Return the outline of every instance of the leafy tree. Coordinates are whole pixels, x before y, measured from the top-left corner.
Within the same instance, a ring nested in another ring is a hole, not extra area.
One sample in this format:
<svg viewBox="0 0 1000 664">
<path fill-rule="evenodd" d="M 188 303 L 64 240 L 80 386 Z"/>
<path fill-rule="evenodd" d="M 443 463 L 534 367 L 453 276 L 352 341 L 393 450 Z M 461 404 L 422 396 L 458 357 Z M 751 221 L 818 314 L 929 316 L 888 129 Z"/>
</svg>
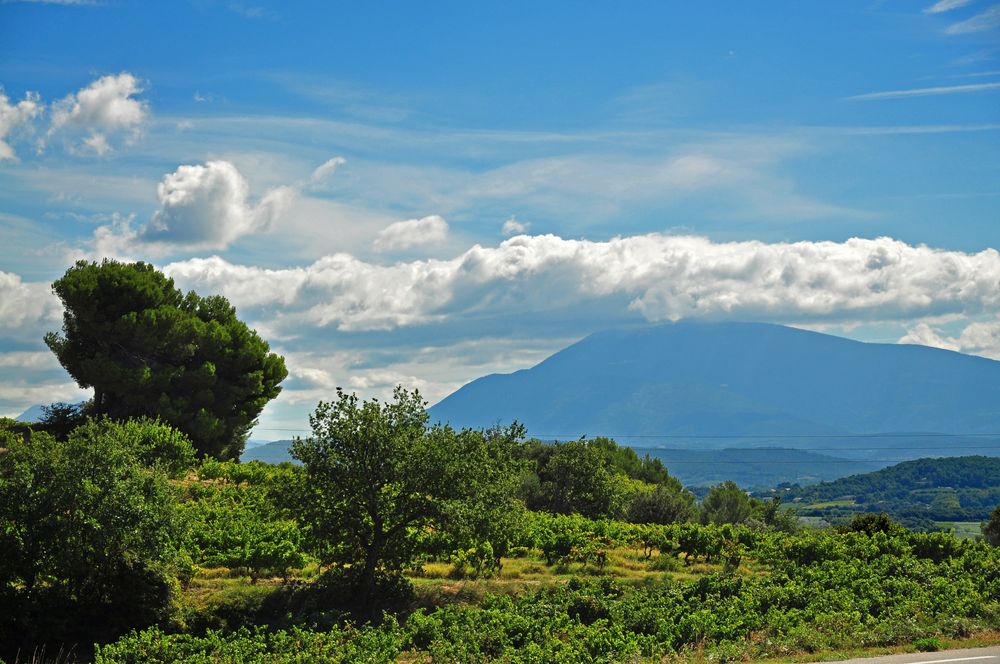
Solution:
<svg viewBox="0 0 1000 664">
<path fill-rule="evenodd" d="M 626 495 L 625 475 L 614 473 L 610 468 L 602 446 L 591 441 L 580 440 L 544 445 L 528 452 L 535 454 L 537 480 L 531 478 L 521 485 L 528 508 L 543 510 L 559 514 L 580 514 L 592 518 L 620 515 Z"/>
<path fill-rule="evenodd" d="M 382 573 L 394 578 L 402 568 L 413 562 L 420 551 L 422 534 L 429 528 L 461 530 L 462 516 L 490 502 L 504 506 L 513 496 L 515 470 L 505 467 L 510 452 L 501 453 L 506 440 L 470 430 L 454 431 L 449 426 L 429 426 L 425 405 L 418 392 L 396 387 L 393 400 L 382 404 L 376 399 L 362 402 L 338 389 L 336 401 L 320 403 L 310 419 L 313 436 L 293 442 L 290 454 L 304 464 L 307 476 L 298 489 L 303 492 L 302 518 L 323 562 L 348 564 L 355 577 L 357 606 L 363 611 L 373 611 L 377 584 Z"/>
<path fill-rule="evenodd" d="M 44 432 L 35 432 L 29 437 L 0 430 L 0 523 L 0 591 L 5 608 L 0 623 L 0 643 L 29 646 L 75 642 L 89 643 L 157 622 L 167 615 L 173 590 L 177 546 L 183 530 L 175 508 L 175 499 L 162 465 L 147 467 L 142 459 L 156 457 L 141 442 L 162 439 L 161 425 L 149 422 L 120 424 L 102 422 L 75 429 L 64 442 Z M 194 456 L 189 443 L 186 456 Z"/>
<path fill-rule="evenodd" d="M 731 481 L 726 481 L 711 488 L 703 500 L 701 518 L 702 523 L 724 524 L 725 523 L 736 524 L 743 523 L 753 514 L 753 500 L 737 485 Z"/>
<path fill-rule="evenodd" d="M 687 521 L 692 518 L 694 511 L 694 497 L 690 492 L 673 490 L 664 485 L 657 485 L 650 491 L 640 491 L 636 493 L 628 507 L 626 514 L 627 520 L 633 523 L 664 524 Z"/>
<path fill-rule="evenodd" d="M 72 430 L 86 421 L 85 403 L 69 404 L 62 402 L 58 402 L 42 407 L 43 415 L 37 426 L 41 430 L 48 432 L 58 439 L 65 439 Z"/>
<path fill-rule="evenodd" d="M 62 334 L 48 333 L 44 340 L 80 386 L 95 389 L 87 413 L 121 419 L 143 416 L 160 417 L 189 436 L 200 454 L 224 458 L 239 458 L 247 435 L 265 404 L 276 396 L 287 373 L 281 357 L 269 352 L 268 344 L 236 317 L 234 308 L 221 296 L 198 297 L 193 291 L 185 295 L 164 275 L 146 263 L 128 263 L 106 260 L 99 264 L 80 261 L 52 285 L 65 307 Z"/>
<path fill-rule="evenodd" d="M 854 516 L 849 524 L 838 529 L 842 532 L 853 532 L 864 533 L 870 535 L 877 533 L 883 533 L 889 535 L 900 535 L 906 533 L 906 529 L 900 524 L 894 521 L 888 514 L 882 513 L 865 513 Z"/>
<path fill-rule="evenodd" d="M 989 521 L 983 523 L 981 527 L 982 533 L 986 541 L 994 547 L 1000 547 L 1000 505 L 998 505 L 991 514 Z"/>
</svg>

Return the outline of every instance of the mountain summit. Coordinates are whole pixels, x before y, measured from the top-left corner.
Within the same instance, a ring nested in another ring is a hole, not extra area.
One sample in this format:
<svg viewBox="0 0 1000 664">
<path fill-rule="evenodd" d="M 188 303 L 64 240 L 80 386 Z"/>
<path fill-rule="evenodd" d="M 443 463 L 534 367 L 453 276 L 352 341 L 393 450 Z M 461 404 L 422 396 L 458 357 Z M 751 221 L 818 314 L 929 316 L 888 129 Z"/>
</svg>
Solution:
<svg viewBox="0 0 1000 664">
<path fill-rule="evenodd" d="M 432 421 L 448 422 L 457 427 L 480 427 L 517 420 L 527 425 L 530 435 L 544 438 L 585 435 L 619 437 L 657 435 L 726 436 L 805 436 L 894 432 L 989 433 L 1000 431 L 1000 362 L 924 346 L 866 343 L 776 324 L 684 322 L 601 332 L 587 337 L 527 370 L 486 376 L 469 383 L 431 408 Z"/>
</svg>

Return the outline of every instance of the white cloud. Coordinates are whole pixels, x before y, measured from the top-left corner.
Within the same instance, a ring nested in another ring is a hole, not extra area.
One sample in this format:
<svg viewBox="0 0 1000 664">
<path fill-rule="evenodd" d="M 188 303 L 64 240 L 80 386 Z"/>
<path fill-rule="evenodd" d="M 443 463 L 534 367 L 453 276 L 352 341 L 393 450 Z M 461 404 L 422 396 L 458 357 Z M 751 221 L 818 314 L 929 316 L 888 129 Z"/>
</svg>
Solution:
<svg viewBox="0 0 1000 664">
<path fill-rule="evenodd" d="M 954 351 L 959 351 L 960 347 L 956 340 L 943 337 L 928 324 L 922 322 L 907 331 L 905 335 L 899 339 L 897 343 L 904 344 L 910 344 L 941 348 Z"/>
<path fill-rule="evenodd" d="M 861 101 L 906 97 L 929 96 L 985 92 L 1000 89 L 1000 82 L 992 82 L 990 83 L 958 85 L 878 92 L 847 97 L 848 100 Z"/>
<path fill-rule="evenodd" d="M 297 194 L 292 187 L 276 187 L 266 192 L 256 204 L 251 204 L 247 181 L 232 163 L 225 161 L 210 161 L 202 165 L 183 165 L 164 177 L 156 189 L 160 206 L 146 225 L 136 230 L 132 228 L 130 219 L 118 224 L 99 227 L 95 233 L 95 240 L 100 250 L 102 243 L 106 252 L 116 254 L 139 245 L 153 245 L 146 248 L 174 247 L 223 249 L 240 237 L 266 230 L 284 211 Z"/>
<path fill-rule="evenodd" d="M 946 29 L 944 33 L 952 35 L 972 33 L 992 30 L 1000 27 L 1000 5 L 994 5 L 988 9 L 968 19 L 953 24 Z"/>
<path fill-rule="evenodd" d="M 49 282 L 23 282 L 18 274 L 0 271 L 0 331 L 7 333 L 11 331 L 20 331 L 25 333 L 23 337 L 33 337 L 40 328 L 59 320 L 62 308 L 58 299 L 51 291 Z"/>
<path fill-rule="evenodd" d="M 299 329 L 330 326 L 344 331 L 377 330 L 488 316 L 558 316 L 570 311 L 612 311 L 618 315 L 637 314 L 652 322 L 685 318 L 752 319 L 792 322 L 912 321 L 946 315 L 973 316 L 1000 310 L 1000 254 L 994 248 L 973 254 L 914 246 L 889 238 L 787 243 L 740 242 L 716 243 L 702 237 L 652 234 L 596 242 L 564 239 L 551 235 L 514 237 L 495 247 L 475 246 L 451 260 L 421 260 L 386 265 L 370 264 L 347 254 L 334 254 L 303 268 L 271 270 L 235 265 L 217 257 L 173 263 L 164 268 L 180 282 L 201 292 L 223 292 L 239 306 L 282 307 L 280 318 L 272 321 L 273 329 Z"/>
<path fill-rule="evenodd" d="M 972 322 L 966 326 L 957 337 L 945 336 L 926 323 L 920 323 L 908 331 L 906 335 L 900 339 L 898 343 L 909 343 L 929 346 L 987 357 L 1000 360 L 1000 316 L 994 320 Z"/>
<path fill-rule="evenodd" d="M 43 106 L 37 93 L 27 92 L 23 100 L 15 104 L 11 104 L 9 98 L 0 89 L 0 160 L 17 160 L 16 153 L 8 141 L 8 137 L 17 129 L 28 124 L 42 112 Z"/>
<path fill-rule="evenodd" d="M 954 10 L 969 4 L 973 0 L 939 0 L 931 6 L 924 9 L 924 13 L 933 14 L 942 13 Z"/>
<path fill-rule="evenodd" d="M 60 131 L 72 128 L 85 131 L 89 135 L 82 144 L 99 154 L 103 154 L 110 150 L 109 137 L 122 132 L 130 142 L 140 135 L 142 126 L 149 114 L 147 101 L 133 98 L 144 90 L 140 82 L 132 73 L 123 72 L 116 75 L 106 75 L 94 81 L 86 87 L 54 103 L 52 107 L 52 121 L 48 134 L 49 138 Z"/>
<path fill-rule="evenodd" d="M 346 160 L 341 157 L 335 157 L 328 160 L 314 170 L 310 176 L 309 185 L 313 187 L 321 186 L 334 174 L 338 166 L 345 164 Z"/>
<path fill-rule="evenodd" d="M 447 237 L 449 228 L 447 222 L 439 216 L 433 215 L 418 219 L 414 219 L 392 223 L 380 232 L 373 243 L 373 248 L 378 252 L 407 250 L 416 247 L 442 243 Z"/>
<path fill-rule="evenodd" d="M 506 237 L 523 234 L 529 229 L 531 223 L 520 222 L 513 216 L 505 221 L 501 229 L 502 234 Z"/>
<path fill-rule="evenodd" d="M 105 135 L 96 132 L 91 134 L 88 138 L 84 140 L 84 145 L 86 146 L 99 156 L 104 156 L 112 149 Z"/>
</svg>

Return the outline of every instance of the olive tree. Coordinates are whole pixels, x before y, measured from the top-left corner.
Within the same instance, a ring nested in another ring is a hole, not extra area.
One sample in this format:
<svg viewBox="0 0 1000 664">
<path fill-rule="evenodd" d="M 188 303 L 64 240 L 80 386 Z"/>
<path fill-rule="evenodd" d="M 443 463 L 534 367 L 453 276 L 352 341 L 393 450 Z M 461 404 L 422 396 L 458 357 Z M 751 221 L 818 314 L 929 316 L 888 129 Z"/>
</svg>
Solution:
<svg viewBox="0 0 1000 664">
<path fill-rule="evenodd" d="M 456 431 L 445 425 L 428 426 L 428 415 L 420 393 L 397 387 L 392 400 L 383 403 L 376 399 L 360 402 L 357 396 L 338 389 L 335 401 L 320 403 L 310 419 L 313 435 L 293 442 L 290 454 L 305 465 L 306 477 L 300 488 L 303 493 L 301 515 L 318 555 L 326 562 L 349 566 L 354 578 L 356 607 L 363 611 L 372 610 L 379 575 L 394 577 L 418 556 L 427 531 L 449 530 L 465 539 L 471 517 L 483 514 L 481 508 L 501 509 L 513 501 L 517 478 L 509 448 L 509 438 L 471 430 Z M 519 435 L 515 427 L 509 435 Z"/>
</svg>

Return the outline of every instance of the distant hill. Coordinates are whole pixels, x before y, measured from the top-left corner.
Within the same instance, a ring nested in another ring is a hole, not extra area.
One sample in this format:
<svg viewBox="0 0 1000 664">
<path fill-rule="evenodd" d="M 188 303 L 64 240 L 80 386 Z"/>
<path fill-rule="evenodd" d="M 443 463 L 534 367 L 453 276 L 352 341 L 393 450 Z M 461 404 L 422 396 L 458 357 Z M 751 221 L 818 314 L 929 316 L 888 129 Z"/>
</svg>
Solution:
<svg viewBox="0 0 1000 664">
<path fill-rule="evenodd" d="M 278 440 L 280 441 L 264 442 L 260 441 L 257 445 L 247 448 L 239 459 L 244 462 L 257 460 L 268 463 L 280 463 L 293 460 L 289 454 L 288 449 L 293 440 Z"/>
<path fill-rule="evenodd" d="M 993 508 L 1000 503 L 1000 458 L 980 456 L 944 457 L 908 461 L 870 473 L 854 475 L 806 487 L 793 487 L 782 492 L 784 500 L 801 506 L 800 513 L 807 516 L 840 517 L 859 512 L 887 512 L 902 519 L 927 519 L 933 521 L 977 521 L 986 519 Z"/>
<path fill-rule="evenodd" d="M 40 404 L 37 404 L 30 407 L 16 417 L 16 421 L 28 423 L 39 422 L 44 416 L 44 406 Z"/>
<path fill-rule="evenodd" d="M 662 461 L 672 475 L 676 477 L 687 487 L 707 487 L 730 479 L 746 489 L 756 489 L 773 487 L 783 483 L 793 483 L 804 485 L 838 478 L 848 474 L 868 472 L 881 466 L 877 463 L 845 459 L 801 450 L 784 448 L 733 448 L 701 450 L 635 448 L 640 456 L 647 454 Z"/>
<path fill-rule="evenodd" d="M 808 447 L 804 442 L 886 432 L 1000 433 L 1000 362 L 939 349 L 912 345 L 866 343 L 772 324 L 683 322 L 596 333 L 557 353 L 532 368 L 509 374 L 492 374 L 469 383 L 431 408 L 432 420 L 449 422 L 456 427 L 480 427 L 516 419 L 527 425 L 529 434 L 541 438 L 607 435 L 634 444 L 673 446 L 676 439 L 700 447 L 733 447 L 734 438 L 749 437 L 769 446 Z M 872 447 L 871 441 L 862 441 L 858 448 Z M 913 439 L 894 446 L 914 446 Z"/>
</svg>

